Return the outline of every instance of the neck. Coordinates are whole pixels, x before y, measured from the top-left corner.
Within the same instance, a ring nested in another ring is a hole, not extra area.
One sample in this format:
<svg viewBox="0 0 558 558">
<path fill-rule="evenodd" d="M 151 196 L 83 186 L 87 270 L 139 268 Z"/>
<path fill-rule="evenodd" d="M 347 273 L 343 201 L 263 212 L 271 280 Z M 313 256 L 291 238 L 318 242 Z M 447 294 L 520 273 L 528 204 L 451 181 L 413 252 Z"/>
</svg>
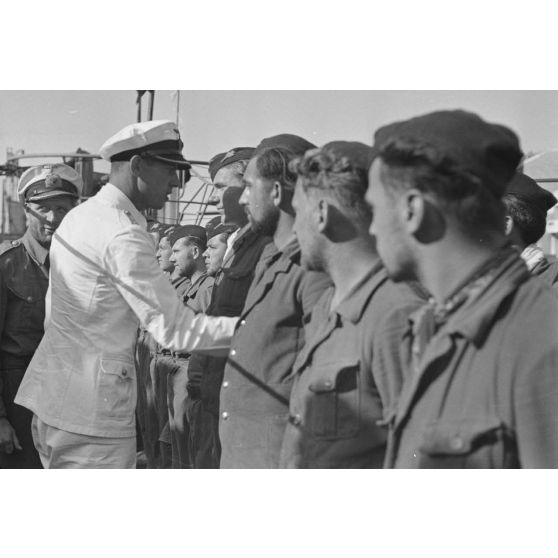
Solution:
<svg viewBox="0 0 558 558">
<path fill-rule="evenodd" d="M 334 284 L 335 292 L 332 304 L 334 306 L 340 301 L 344 299 L 354 288 L 370 271 L 380 260 L 373 244 L 370 239 L 360 238 L 350 242 L 335 246 L 328 254 L 326 260 L 326 271 Z"/>
<path fill-rule="evenodd" d="M 201 269 L 196 269 L 192 275 L 191 274 L 190 281 L 193 283 L 200 277 L 203 275 L 204 271 L 200 270 Z"/>
<path fill-rule="evenodd" d="M 136 187 L 136 179 L 129 172 L 125 172 L 121 169 L 119 170 L 112 170 L 110 176 L 109 180 L 112 185 L 120 190 L 132 203 L 139 212 L 143 211 L 147 208 L 138 194 L 138 191 Z"/>
<path fill-rule="evenodd" d="M 282 211 L 281 211 L 276 230 L 273 235 L 273 239 L 274 243 L 278 250 L 282 250 L 289 242 L 292 238 L 293 234 L 294 216 L 291 215 Z"/>
<path fill-rule="evenodd" d="M 477 243 L 466 242 L 456 243 L 446 246 L 424 258 L 419 264 L 418 279 L 431 294 L 438 303 L 443 303 L 459 286 L 475 270 L 491 259 L 494 255 L 506 242 L 500 240 L 481 245 Z"/>
</svg>

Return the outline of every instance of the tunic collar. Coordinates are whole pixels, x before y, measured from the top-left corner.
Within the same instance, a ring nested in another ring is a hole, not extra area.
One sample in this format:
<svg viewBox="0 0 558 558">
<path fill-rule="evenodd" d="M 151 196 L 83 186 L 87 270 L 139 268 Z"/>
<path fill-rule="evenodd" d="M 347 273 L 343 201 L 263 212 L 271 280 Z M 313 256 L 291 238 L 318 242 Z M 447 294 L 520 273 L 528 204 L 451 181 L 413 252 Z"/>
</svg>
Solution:
<svg viewBox="0 0 558 558">
<path fill-rule="evenodd" d="M 95 197 L 108 203 L 124 211 L 134 223 L 138 225 L 145 230 L 147 230 L 147 221 L 143 214 L 139 211 L 128 197 L 118 188 L 110 183 L 106 183 Z"/>
<path fill-rule="evenodd" d="M 31 234 L 29 230 L 27 230 L 21 240 L 22 243 L 33 260 L 40 265 L 44 266 L 46 261 L 49 254 L 49 250 L 43 247 Z"/>
<path fill-rule="evenodd" d="M 355 324 L 359 322 L 368 304 L 368 302 L 376 290 L 382 283 L 388 279 L 387 273 L 381 262 L 376 262 L 366 274 L 338 305 L 332 310 Z M 333 288 L 327 302 L 329 304 L 333 296 Z"/>
</svg>

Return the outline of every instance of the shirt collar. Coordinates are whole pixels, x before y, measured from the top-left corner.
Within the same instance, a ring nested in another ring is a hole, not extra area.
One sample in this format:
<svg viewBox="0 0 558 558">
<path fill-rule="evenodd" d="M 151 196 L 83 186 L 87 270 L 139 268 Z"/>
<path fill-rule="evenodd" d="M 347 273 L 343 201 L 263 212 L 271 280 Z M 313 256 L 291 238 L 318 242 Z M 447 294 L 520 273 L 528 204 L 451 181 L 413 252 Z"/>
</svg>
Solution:
<svg viewBox="0 0 558 558">
<path fill-rule="evenodd" d="M 105 200 L 111 204 L 127 213 L 134 223 L 137 224 L 145 230 L 147 230 L 147 220 L 126 195 L 118 188 L 110 183 L 106 183 L 95 197 Z"/>
<path fill-rule="evenodd" d="M 380 262 L 376 262 L 366 274 L 343 300 L 332 310 L 354 323 L 358 323 L 362 317 L 370 299 L 379 286 L 388 279 L 387 272 Z"/>
<path fill-rule="evenodd" d="M 39 265 L 44 265 L 49 253 L 49 250 L 43 247 L 31 234 L 28 229 L 20 240 L 33 260 L 35 260 Z"/>
<path fill-rule="evenodd" d="M 535 244 L 531 244 L 526 247 L 521 253 L 521 257 L 525 262 L 530 272 L 535 268 L 537 264 L 546 259 L 543 251 Z"/>
<path fill-rule="evenodd" d="M 511 249 L 509 254 L 501 263 L 491 282 L 471 300 L 469 301 L 449 319 L 444 329 L 449 333 L 459 333 L 471 341 L 477 344 L 483 340 L 490 329 L 495 315 L 506 298 L 516 290 L 518 286 L 530 277 L 528 269 L 516 250 Z"/>
</svg>

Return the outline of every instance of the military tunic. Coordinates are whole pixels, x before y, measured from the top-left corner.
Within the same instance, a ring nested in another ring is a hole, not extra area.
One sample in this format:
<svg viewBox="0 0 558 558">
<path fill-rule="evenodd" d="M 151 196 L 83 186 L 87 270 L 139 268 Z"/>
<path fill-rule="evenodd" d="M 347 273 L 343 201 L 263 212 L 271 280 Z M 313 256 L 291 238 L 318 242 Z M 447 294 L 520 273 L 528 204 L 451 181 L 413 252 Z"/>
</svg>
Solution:
<svg viewBox="0 0 558 558">
<path fill-rule="evenodd" d="M 26 369 L 44 333 L 45 305 L 45 298 L 48 287 L 48 250 L 39 244 L 28 231 L 20 240 L 3 243 L 0 247 L 0 417 L 6 417 L 15 431 L 23 450 L 14 450 L 12 454 L 0 453 L 0 465 L 5 468 L 14 467 L 41 468 L 40 460 L 34 446 L 31 434 L 31 424 L 32 412 L 14 403 L 15 396 L 23 378 Z"/>
<path fill-rule="evenodd" d="M 536 276 L 550 285 L 555 289 L 558 289 L 558 261 L 555 260 L 551 261 L 545 257 L 532 268 L 531 273 Z"/>
<path fill-rule="evenodd" d="M 279 466 L 279 456 L 288 414 L 288 407 L 293 378 L 293 364 L 305 341 L 304 325 L 309 321 L 314 305 L 331 282 L 325 274 L 305 271 L 299 266 L 300 250 L 295 238 L 281 251 L 273 244 L 267 246 L 260 260 L 233 338 L 221 388 L 219 433 L 222 449 L 221 468 L 275 468 Z"/>
<path fill-rule="evenodd" d="M 530 276 L 526 266 L 515 251 L 510 250 L 486 285 L 453 313 L 437 331 L 430 329 L 431 306 L 426 306 L 413 315 L 402 344 L 402 351 L 412 360 L 412 367 L 405 381 L 397 408 L 389 419 L 390 431 L 386 466 L 402 468 L 498 468 L 521 467 L 533 468 L 558 467 L 558 300 L 552 290 L 542 282 Z"/>
<path fill-rule="evenodd" d="M 325 292 L 312 313 L 312 319 L 306 330 L 307 341 L 294 366 L 295 379 L 290 402 L 289 423 L 286 429 L 281 452 L 281 467 L 294 468 L 377 468 L 383 465 L 387 429 L 379 424 L 385 407 L 388 411 L 394 404 L 402 384 L 403 364 L 399 360 L 401 339 L 407 325 L 409 315 L 426 301 L 406 284 L 396 284 L 389 280 L 386 272 L 381 264 L 376 264 L 345 299 L 332 309 L 331 303 L 335 290 L 333 286 Z"/>
<path fill-rule="evenodd" d="M 194 468 L 219 468 L 221 448 L 218 435 L 219 413 L 219 399 L 224 370 L 227 358 L 194 354 L 190 359 L 188 370 L 188 393 L 187 414 L 190 427 L 190 454 Z M 222 266 L 215 279 L 211 302 L 207 311 L 208 315 L 223 316 L 239 316 L 241 312 L 255 272 L 256 266 L 264 249 L 271 241 L 270 237 L 261 235 L 246 225 L 237 235 L 230 250 L 226 253 Z"/>
</svg>

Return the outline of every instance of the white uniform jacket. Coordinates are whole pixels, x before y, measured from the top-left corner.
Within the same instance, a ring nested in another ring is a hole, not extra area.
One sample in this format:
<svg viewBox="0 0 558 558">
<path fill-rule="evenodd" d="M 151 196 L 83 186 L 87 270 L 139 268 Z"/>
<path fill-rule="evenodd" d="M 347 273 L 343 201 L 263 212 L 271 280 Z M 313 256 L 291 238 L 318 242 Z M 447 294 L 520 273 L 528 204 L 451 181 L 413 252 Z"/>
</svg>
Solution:
<svg viewBox="0 0 558 558">
<path fill-rule="evenodd" d="M 48 425 L 70 432 L 101 437 L 126 437 L 135 435 L 136 377 L 134 354 L 138 325 L 145 327 L 161 345 L 176 351 L 187 352 L 204 347 L 223 347 L 229 344 L 237 319 L 196 315 L 181 303 L 173 287 L 156 262 L 154 242 L 146 230 L 146 220 L 127 197 L 117 188 L 109 183 L 95 196 L 69 212 L 54 236 L 50 253 L 50 284 L 46 300 L 47 312 L 45 334 L 29 366 L 16 398 L 16 403 L 29 409 Z"/>
</svg>

